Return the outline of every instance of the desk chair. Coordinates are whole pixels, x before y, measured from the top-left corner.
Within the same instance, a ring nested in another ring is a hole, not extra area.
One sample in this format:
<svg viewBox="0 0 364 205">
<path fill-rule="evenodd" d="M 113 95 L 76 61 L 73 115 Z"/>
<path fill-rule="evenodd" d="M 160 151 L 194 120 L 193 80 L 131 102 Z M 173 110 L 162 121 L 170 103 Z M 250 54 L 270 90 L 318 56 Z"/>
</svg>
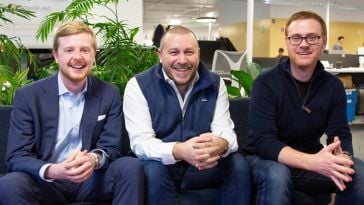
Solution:
<svg viewBox="0 0 364 205">
<path fill-rule="evenodd" d="M 224 77 L 230 77 L 230 70 L 240 70 L 246 66 L 247 62 L 245 56 L 246 56 L 246 52 L 227 51 L 223 50 L 216 50 L 213 57 L 212 67 L 212 71 L 217 73 Z"/>
<path fill-rule="evenodd" d="M 214 54 L 212 65 L 212 71 L 218 73 L 224 80 L 226 84 L 226 85 L 230 85 L 236 87 L 238 87 L 238 83 L 232 80 L 231 74 L 230 71 L 233 70 L 241 70 L 245 67 L 247 66 L 247 61 L 245 57 L 246 56 L 246 52 L 229 51 L 221 50 L 216 50 Z M 240 92 L 242 96 L 245 96 L 245 91 L 243 87 Z"/>
</svg>

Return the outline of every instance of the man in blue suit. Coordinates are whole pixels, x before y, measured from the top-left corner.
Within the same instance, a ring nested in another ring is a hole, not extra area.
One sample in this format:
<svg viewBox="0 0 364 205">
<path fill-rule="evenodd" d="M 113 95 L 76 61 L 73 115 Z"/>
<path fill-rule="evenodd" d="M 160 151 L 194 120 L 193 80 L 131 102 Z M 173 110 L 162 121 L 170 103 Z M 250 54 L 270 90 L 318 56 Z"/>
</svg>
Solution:
<svg viewBox="0 0 364 205">
<path fill-rule="evenodd" d="M 6 161 L 8 173 L 0 179 L 0 204 L 62 204 L 81 201 L 99 201 L 112 200 L 114 204 L 143 204 L 143 193 L 144 187 L 142 166 L 136 158 L 120 158 L 122 123 L 121 101 L 118 89 L 90 75 L 95 60 L 96 46 L 96 37 L 92 30 L 82 22 L 71 22 L 63 25 L 59 28 L 54 38 L 53 47 L 53 54 L 59 67 L 58 73 L 46 79 L 36 82 L 17 90 L 14 100 L 14 105 L 10 125 Z"/>
</svg>

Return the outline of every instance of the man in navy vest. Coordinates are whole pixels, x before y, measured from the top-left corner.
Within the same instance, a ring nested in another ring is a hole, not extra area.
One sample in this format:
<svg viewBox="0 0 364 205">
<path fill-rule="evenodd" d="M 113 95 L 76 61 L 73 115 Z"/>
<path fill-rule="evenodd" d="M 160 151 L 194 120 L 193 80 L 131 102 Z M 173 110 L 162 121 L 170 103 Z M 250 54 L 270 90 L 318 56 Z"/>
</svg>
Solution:
<svg viewBox="0 0 364 205">
<path fill-rule="evenodd" d="M 234 125 L 230 117 L 227 92 L 223 80 L 216 74 L 210 72 L 200 60 L 200 51 L 197 40 L 192 31 L 184 27 L 176 27 L 167 31 L 162 38 L 160 48 L 158 52 L 160 63 L 131 79 L 127 84 L 124 96 L 124 108 L 126 128 L 128 130 L 133 152 L 142 160 L 146 176 L 147 196 L 147 204 L 175 204 L 176 193 L 182 190 L 212 188 L 218 188 L 217 204 L 250 204 L 250 173 L 247 162 L 244 157 L 236 153 L 238 146 L 237 138 L 233 129 Z"/>
</svg>

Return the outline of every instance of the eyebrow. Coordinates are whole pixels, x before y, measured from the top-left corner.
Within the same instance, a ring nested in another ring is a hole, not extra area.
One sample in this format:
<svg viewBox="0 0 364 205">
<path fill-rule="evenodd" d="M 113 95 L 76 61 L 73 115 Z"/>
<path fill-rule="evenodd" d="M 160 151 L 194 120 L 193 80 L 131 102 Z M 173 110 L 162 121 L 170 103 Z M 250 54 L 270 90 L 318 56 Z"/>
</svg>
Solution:
<svg viewBox="0 0 364 205">
<path fill-rule="evenodd" d="M 306 36 L 304 37 L 309 36 L 315 35 L 316 37 L 316 35 L 320 36 L 320 34 L 314 33 L 308 33 L 304 35 L 304 34 L 295 33 L 291 35 L 288 36 Z"/>
</svg>

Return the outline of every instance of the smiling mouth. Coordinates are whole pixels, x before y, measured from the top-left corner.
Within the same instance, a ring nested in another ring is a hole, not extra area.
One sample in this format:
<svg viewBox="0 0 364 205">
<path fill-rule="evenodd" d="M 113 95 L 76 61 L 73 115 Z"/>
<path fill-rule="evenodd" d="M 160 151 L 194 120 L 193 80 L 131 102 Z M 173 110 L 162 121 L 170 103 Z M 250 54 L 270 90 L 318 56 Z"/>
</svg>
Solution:
<svg viewBox="0 0 364 205">
<path fill-rule="evenodd" d="M 87 66 L 85 65 L 70 65 L 70 67 L 72 67 L 74 69 L 82 69 Z"/>
<path fill-rule="evenodd" d="M 193 66 L 185 65 L 177 65 L 172 67 L 174 68 L 174 69 L 178 71 L 183 72 L 190 70 L 192 67 Z"/>
<path fill-rule="evenodd" d="M 176 70 L 180 72 L 184 72 L 190 70 L 187 68 L 175 68 Z"/>
<path fill-rule="evenodd" d="M 312 53 L 308 52 L 299 52 L 296 54 L 301 55 L 310 55 Z"/>
</svg>

